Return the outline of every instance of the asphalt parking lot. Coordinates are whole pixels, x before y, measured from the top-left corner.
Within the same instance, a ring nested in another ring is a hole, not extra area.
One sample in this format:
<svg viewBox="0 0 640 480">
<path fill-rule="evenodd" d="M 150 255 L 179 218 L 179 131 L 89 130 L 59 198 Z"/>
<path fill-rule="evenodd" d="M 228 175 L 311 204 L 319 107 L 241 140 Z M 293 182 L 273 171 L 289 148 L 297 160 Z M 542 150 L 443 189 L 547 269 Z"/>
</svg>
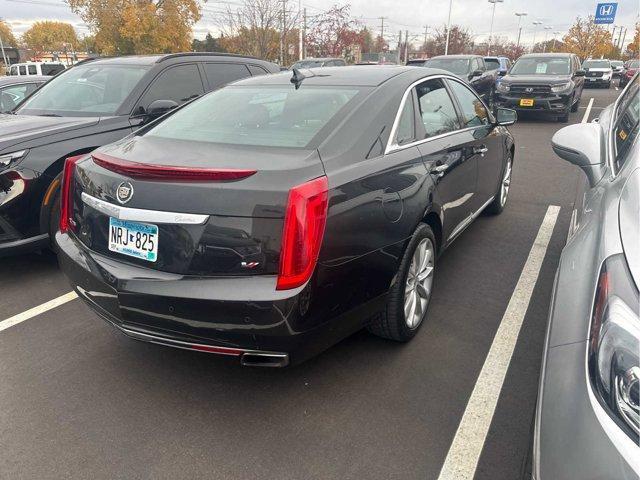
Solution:
<svg viewBox="0 0 640 480">
<path fill-rule="evenodd" d="M 2 322 L 71 291 L 52 254 L 37 254 L 0 259 L 0 478 L 136 479 L 151 478 L 282 479 L 438 479 L 474 388 L 550 205 L 560 207 L 506 375 L 487 434 L 479 439 L 481 451 L 474 479 L 526 479 L 548 304 L 556 267 L 566 237 L 576 185 L 581 178 L 577 169 L 554 156 L 550 144 L 552 134 L 565 125 L 534 116 L 524 116 L 511 128 L 517 143 L 512 187 L 508 206 L 500 217 L 481 216 L 441 258 L 429 316 L 415 340 L 405 345 L 385 341 L 362 331 L 302 365 L 283 370 L 242 368 L 233 360 L 135 342 L 116 333 L 76 298 L 9 327 Z M 571 123 L 592 119 L 621 92 L 613 88 L 584 90 L 580 111 L 571 115 Z"/>
</svg>

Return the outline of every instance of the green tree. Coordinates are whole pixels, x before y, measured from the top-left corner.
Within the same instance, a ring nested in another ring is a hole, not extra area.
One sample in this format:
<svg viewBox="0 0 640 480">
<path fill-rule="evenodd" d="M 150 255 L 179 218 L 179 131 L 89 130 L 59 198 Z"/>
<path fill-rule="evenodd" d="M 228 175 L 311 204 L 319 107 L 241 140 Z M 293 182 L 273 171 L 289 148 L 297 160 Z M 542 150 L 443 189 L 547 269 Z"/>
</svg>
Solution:
<svg viewBox="0 0 640 480">
<path fill-rule="evenodd" d="M 194 38 L 192 42 L 192 50 L 196 52 L 224 52 L 224 49 L 220 43 L 219 39 L 212 37 L 211 33 L 207 33 L 207 34 L 204 40 L 199 40 Z"/>
</svg>

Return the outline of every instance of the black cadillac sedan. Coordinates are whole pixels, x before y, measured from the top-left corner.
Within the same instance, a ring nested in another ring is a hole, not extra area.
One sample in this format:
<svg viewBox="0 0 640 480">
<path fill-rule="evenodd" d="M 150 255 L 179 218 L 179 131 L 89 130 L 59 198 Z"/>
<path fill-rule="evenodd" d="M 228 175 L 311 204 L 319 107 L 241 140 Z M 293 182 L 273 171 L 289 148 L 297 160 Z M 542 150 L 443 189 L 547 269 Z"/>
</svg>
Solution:
<svg viewBox="0 0 640 480">
<path fill-rule="evenodd" d="M 297 71 L 243 80 L 205 96 L 120 141 L 66 162 L 63 178 L 60 231 L 57 235 L 61 265 L 78 294 L 98 315 L 132 338 L 175 347 L 238 357 L 243 365 L 282 366 L 306 359 L 365 326 L 378 335 L 401 342 L 409 341 L 426 319 L 439 254 L 484 210 L 499 214 L 507 202 L 515 145 L 505 126 L 515 121 L 515 111 L 500 108 L 495 118 L 464 81 L 439 70 L 395 67 L 347 67 Z"/>
</svg>

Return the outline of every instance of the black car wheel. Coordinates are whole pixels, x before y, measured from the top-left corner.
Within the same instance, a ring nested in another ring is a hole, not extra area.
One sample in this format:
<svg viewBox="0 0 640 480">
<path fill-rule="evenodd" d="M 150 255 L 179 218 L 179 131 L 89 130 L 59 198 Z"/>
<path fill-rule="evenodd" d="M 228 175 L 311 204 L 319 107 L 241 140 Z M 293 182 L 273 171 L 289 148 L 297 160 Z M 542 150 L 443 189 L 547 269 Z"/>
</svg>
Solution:
<svg viewBox="0 0 640 480">
<path fill-rule="evenodd" d="M 425 318 L 430 301 L 435 271 L 436 253 L 435 247 L 436 243 L 434 233 L 429 225 L 421 223 L 415 231 L 405 251 L 396 277 L 396 281 L 389 291 L 386 308 L 371 319 L 367 327 L 370 332 L 381 337 L 401 342 L 407 342 L 413 338 Z"/>
<path fill-rule="evenodd" d="M 503 171 L 501 180 L 497 191 L 491 204 L 486 209 L 487 213 L 495 215 L 500 214 L 505 208 L 508 198 L 512 176 L 513 164 L 513 159 L 511 153 L 508 153 L 505 166 Z"/>
</svg>

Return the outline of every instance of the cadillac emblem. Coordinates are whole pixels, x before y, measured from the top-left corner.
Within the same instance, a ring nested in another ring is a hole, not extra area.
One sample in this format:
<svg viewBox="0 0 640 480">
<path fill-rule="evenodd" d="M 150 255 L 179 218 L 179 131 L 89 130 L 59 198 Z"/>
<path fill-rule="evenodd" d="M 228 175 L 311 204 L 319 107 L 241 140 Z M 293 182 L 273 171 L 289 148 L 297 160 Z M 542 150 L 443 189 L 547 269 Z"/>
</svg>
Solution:
<svg viewBox="0 0 640 480">
<path fill-rule="evenodd" d="M 128 182 L 123 182 L 118 185 L 116 192 L 116 198 L 120 204 L 125 204 L 132 198 L 134 190 L 132 184 Z"/>
</svg>

